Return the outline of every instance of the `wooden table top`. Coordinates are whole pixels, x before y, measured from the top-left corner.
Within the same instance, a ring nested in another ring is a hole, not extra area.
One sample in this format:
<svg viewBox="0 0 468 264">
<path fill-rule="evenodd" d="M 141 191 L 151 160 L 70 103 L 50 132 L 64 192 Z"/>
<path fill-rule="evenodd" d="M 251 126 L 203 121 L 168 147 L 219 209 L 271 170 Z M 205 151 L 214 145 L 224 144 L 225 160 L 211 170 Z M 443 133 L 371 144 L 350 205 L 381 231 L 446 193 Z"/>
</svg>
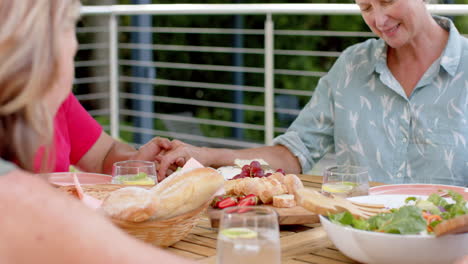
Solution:
<svg viewBox="0 0 468 264">
<path fill-rule="evenodd" d="M 304 225 L 281 226 L 280 231 L 280 240 L 282 252 L 282 264 L 314 263 L 333 264 L 348 263 L 358 263 L 345 256 L 333 246 L 333 243 L 329 240 L 323 227 L 319 224 Z M 211 228 L 210 222 L 206 213 L 200 220 L 187 237 L 165 250 L 190 259 L 196 260 L 200 263 L 209 264 L 214 264 L 216 260 L 217 228 Z M 320 190 L 322 183 L 322 177 L 310 175 L 299 175 L 305 187 Z M 379 183 L 371 183 L 370 186 L 383 185 Z"/>
</svg>

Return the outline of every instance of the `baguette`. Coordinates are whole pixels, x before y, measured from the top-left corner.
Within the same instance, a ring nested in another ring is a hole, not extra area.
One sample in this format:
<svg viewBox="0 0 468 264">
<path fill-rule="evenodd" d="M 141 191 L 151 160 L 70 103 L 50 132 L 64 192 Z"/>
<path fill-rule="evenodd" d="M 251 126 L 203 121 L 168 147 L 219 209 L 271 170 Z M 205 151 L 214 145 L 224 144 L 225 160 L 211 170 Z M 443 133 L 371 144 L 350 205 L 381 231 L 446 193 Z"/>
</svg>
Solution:
<svg viewBox="0 0 468 264">
<path fill-rule="evenodd" d="M 137 187 L 125 187 L 110 193 L 108 197 L 103 201 L 102 208 L 105 214 L 113 218 L 126 221 L 137 222 L 141 222 L 147 220 L 158 210 L 159 200 L 157 196 L 153 196 L 149 190 Z"/>
<path fill-rule="evenodd" d="M 155 219 L 166 219 L 186 213 L 199 207 L 210 200 L 215 193 L 224 185 L 224 177 L 214 169 L 210 168 L 198 168 L 193 170 L 185 172 L 186 173 L 172 175 L 162 182 L 150 190 L 153 196 L 159 197 L 160 203 L 157 212 L 150 218 Z"/>
<path fill-rule="evenodd" d="M 296 199 L 298 204 L 309 211 L 314 213 L 323 215 L 334 214 L 342 212 L 345 210 L 344 208 L 337 206 L 337 204 L 331 201 L 331 199 L 326 197 L 314 190 L 303 188 L 296 191 Z"/>
</svg>

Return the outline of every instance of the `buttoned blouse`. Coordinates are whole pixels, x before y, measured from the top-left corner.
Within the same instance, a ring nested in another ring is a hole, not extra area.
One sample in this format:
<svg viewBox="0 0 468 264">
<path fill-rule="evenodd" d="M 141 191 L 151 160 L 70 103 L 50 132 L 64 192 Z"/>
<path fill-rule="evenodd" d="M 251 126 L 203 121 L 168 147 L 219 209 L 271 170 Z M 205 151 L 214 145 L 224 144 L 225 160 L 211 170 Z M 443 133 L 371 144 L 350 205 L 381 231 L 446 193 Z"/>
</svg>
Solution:
<svg viewBox="0 0 468 264">
<path fill-rule="evenodd" d="M 321 78 L 311 99 L 288 129 L 286 133 L 275 138 L 274 143 L 286 146 L 299 159 L 303 172 L 307 172 L 329 151 L 336 152 L 337 164 L 348 164 L 368 167 L 370 180 L 391 183 L 434 183 L 466 186 L 468 182 L 468 40 L 461 35 L 450 20 L 435 16 L 436 21 L 449 32 L 448 42 L 442 54 L 422 76 L 408 99 L 404 91 L 387 66 L 387 44 L 381 39 L 370 39 L 362 43 L 351 46 L 344 51 L 327 74 Z"/>
</svg>

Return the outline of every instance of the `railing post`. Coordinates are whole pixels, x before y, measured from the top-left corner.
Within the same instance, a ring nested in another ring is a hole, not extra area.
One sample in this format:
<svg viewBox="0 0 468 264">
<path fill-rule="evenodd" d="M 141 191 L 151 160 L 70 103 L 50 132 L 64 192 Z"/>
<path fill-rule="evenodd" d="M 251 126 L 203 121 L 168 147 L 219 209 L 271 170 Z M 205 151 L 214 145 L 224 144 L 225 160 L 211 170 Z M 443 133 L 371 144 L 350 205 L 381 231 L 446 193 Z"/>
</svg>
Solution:
<svg viewBox="0 0 468 264">
<path fill-rule="evenodd" d="M 118 67 L 118 32 L 117 17 L 114 13 L 109 16 L 109 32 L 110 36 L 109 38 L 110 42 L 110 46 L 109 48 L 110 54 L 109 58 L 110 62 L 110 67 L 109 71 L 110 79 L 110 132 L 111 136 L 115 138 L 119 138 L 119 106 Z"/>
<path fill-rule="evenodd" d="M 265 26 L 265 91 L 265 145 L 272 145 L 274 134 L 274 81 L 274 27 L 271 13 L 268 13 L 266 17 Z"/>
</svg>

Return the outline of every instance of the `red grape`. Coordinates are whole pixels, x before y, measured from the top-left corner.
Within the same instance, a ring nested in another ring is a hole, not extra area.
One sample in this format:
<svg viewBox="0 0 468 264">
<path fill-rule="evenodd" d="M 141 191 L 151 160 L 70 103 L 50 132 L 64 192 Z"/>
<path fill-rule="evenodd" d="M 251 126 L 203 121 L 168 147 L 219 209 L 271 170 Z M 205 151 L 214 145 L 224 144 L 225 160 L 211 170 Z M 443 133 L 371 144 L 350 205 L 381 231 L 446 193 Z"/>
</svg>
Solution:
<svg viewBox="0 0 468 264">
<path fill-rule="evenodd" d="M 250 176 L 250 172 L 244 171 L 243 170 L 240 174 L 240 177 L 244 178 L 245 177 L 249 177 Z"/>
<path fill-rule="evenodd" d="M 285 171 L 282 169 L 280 168 L 276 170 L 276 172 L 281 173 L 284 175 L 285 175 Z"/>
<path fill-rule="evenodd" d="M 260 171 L 256 172 L 255 177 L 260 177 L 260 178 L 265 176 L 264 173 L 264 171 L 262 170 L 258 170 Z"/>
<path fill-rule="evenodd" d="M 257 161 L 256 162 L 255 160 L 251 162 L 250 167 L 255 168 L 261 168 L 261 164 Z"/>
</svg>

